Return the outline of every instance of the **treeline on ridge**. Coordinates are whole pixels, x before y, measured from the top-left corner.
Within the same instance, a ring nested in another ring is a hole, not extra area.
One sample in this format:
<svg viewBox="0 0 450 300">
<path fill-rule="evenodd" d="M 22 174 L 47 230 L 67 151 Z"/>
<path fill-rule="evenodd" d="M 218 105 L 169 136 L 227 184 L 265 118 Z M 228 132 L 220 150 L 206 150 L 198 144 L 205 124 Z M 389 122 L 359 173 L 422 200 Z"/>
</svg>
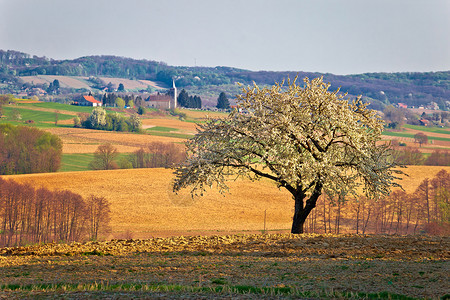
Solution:
<svg viewBox="0 0 450 300">
<path fill-rule="evenodd" d="M 96 240 L 100 235 L 107 234 L 110 230 L 109 224 L 110 220 L 110 203 L 103 197 L 92 195 L 86 199 L 79 195 L 68 190 L 56 191 L 51 191 L 45 188 L 34 189 L 30 184 L 21 184 L 11 180 L 5 180 L 0 177 L 0 246 L 5 247 L 21 245 L 32 243 L 62 242 L 83 241 L 89 239 Z"/>
<path fill-rule="evenodd" d="M 365 100 L 373 104 L 378 110 L 382 110 L 382 106 L 400 102 L 416 106 L 434 101 L 440 105 L 450 98 L 450 72 L 404 73 L 369 73 L 354 75 L 339 75 L 294 71 L 279 72 L 263 71 L 252 71 L 228 67 L 176 67 L 160 62 L 112 56 L 91 56 L 70 60 L 55 60 L 10 50 L 6 51 L 0 49 L 0 82 L 7 82 L 20 89 L 21 83 L 17 76 L 44 75 L 89 76 L 104 76 L 134 79 L 143 79 L 161 81 L 170 86 L 174 77 L 178 87 L 201 87 L 233 84 L 237 82 L 250 85 L 254 82 L 260 85 L 271 85 L 275 82 L 280 82 L 287 77 L 294 78 L 298 74 L 299 78 L 324 76 L 324 80 L 331 83 L 333 89 L 341 88 L 340 90 L 354 96 L 363 95 Z"/>
</svg>

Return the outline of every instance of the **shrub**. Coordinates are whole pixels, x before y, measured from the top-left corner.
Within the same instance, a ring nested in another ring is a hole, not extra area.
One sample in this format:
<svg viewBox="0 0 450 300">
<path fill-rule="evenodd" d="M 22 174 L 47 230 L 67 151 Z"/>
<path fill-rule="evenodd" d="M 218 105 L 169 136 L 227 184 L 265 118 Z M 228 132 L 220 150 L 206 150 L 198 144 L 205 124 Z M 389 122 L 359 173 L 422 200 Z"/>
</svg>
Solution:
<svg viewBox="0 0 450 300">
<path fill-rule="evenodd" d="M 146 112 L 145 108 L 143 106 L 139 106 L 138 111 L 137 109 L 137 114 L 142 115 L 144 115 Z"/>
<path fill-rule="evenodd" d="M 24 126 L 15 126 L 8 124 L 4 124 L 0 126 L 0 174 L 6 175 L 13 174 L 39 173 L 46 172 L 56 172 L 60 166 L 62 151 L 62 143 L 59 137 L 36 128 Z"/>
<path fill-rule="evenodd" d="M 111 114 L 107 114 L 105 110 L 100 107 L 96 107 L 91 113 L 88 117 L 83 116 L 83 118 L 80 116 L 81 125 L 86 128 L 102 130 L 115 131 L 123 131 L 140 132 L 142 127 L 142 122 L 138 115 L 136 114 L 128 118 L 116 112 Z"/>
</svg>

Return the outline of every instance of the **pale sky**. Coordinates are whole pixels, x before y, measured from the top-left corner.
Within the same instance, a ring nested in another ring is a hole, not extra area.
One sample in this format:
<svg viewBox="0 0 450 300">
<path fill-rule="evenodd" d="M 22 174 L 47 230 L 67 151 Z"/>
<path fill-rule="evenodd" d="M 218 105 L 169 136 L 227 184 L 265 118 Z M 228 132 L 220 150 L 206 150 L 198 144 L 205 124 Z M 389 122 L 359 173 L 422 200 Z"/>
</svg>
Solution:
<svg viewBox="0 0 450 300">
<path fill-rule="evenodd" d="M 175 66 L 227 66 L 252 70 L 285 71 L 303 71 L 342 74 L 355 74 L 369 72 L 418 72 L 450 70 L 450 0 L 221 0 L 27 0 L 0 0 L 0 49 L 21 51 L 29 54 L 58 59 L 70 59 L 91 55 L 114 55 L 140 59 L 162 61 Z"/>
</svg>

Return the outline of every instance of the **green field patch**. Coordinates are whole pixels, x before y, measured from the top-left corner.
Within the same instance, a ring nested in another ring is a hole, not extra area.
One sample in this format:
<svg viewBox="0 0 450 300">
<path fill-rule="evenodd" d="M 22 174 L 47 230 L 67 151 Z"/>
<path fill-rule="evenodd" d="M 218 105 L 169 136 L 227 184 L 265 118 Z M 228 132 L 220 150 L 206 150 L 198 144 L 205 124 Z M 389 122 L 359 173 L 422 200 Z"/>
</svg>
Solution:
<svg viewBox="0 0 450 300">
<path fill-rule="evenodd" d="M 169 132 L 151 131 L 147 131 L 147 132 L 149 135 L 166 137 L 170 137 L 184 139 L 189 139 L 193 137 L 193 135 L 187 134 L 177 133 Z"/>
<path fill-rule="evenodd" d="M 18 103 L 18 106 L 32 110 L 35 108 L 42 109 L 57 110 L 61 112 L 62 113 L 66 112 L 79 113 L 89 113 L 93 110 L 93 106 L 82 106 L 52 102 L 42 102 L 38 103 Z M 107 111 L 111 113 L 113 108 L 107 107 L 102 107 Z M 118 111 L 118 113 L 125 113 L 122 111 Z"/>
<path fill-rule="evenodd" d="M 69 154 L 63 154 L 61 161 L 61 166 L 58 172 L 65 172 L 82 171 L 86 171 L 90 170 L 89 168 L 89 164 L 94 158 L 94 153 L 71 153 Z M 115 160 L 118 165 L 118 163 L 122 157 L 127 157 L 130 153 L 119 153 Z"/>
<path fill-rule="evenodd" d="M 402 132 L 397 132 L 385 131 L 381 134 L 385 136 L 397 137 L 401 137 L 410 138 L 414 139 L 415 134 Z M 450 137 L 448 138 L 440 137 L 428 136 L 428 140 L 448 141 L 450 142 Z"/>
<path fill-rule="evenodd" d="M 61 163 L 61 167 L 59 170 L 59 172 L 82 171 L 86 171 L 89 170 L 88 166 L 91 161 L 92 161 L 94 157 L 93 153 L 74 153 L 72 154 L 63 154 L 62 157 Z"/>
<path fill-rule="evenodd" d="M 55 120 L 55 112 L 40 111 L 23 108 L 21 108 L 18 106 L 7 106 L 3 108 L 3 113 L 6 117 L 1 118 L 0 123 L 11 123 L 15 125 L 24 125 L 28 123 L 24 123 L 30 120 L 34 122 L 27 125 L 39 127 L 53 127 Z M 68 120 L 73 118 L 75 116 L 66 114 L 60 113 L 58 115 L 58 120 Z M 16 110 L 19 113 L 21 117 L 20 121 L 14 120 L 13 116 Z"/>
<path fill-rule="evenodd" d="M 156 131 L 161 132 L 165 132 L 178 131 L 180 130 L 176 128 L 164 127 L 160 126 L 157 126 L 153 127 L 146 129 L 151 132 Z"/>
<path fill-rule="evenodd" d="M 403 126 L 406 128 L 416 130 L 424 132 L 437 133 L 442 134 L 446 134 L 450 135 L 450 129 L 446 129 L 433 127 L 428 127 L 416 125 L 411 125 L 407 124 Z"/>
<path fill-rule="evenodd" d="M 76 113 L 89 113 L 92 111 L 93 107 L 87 106 L 81 106 L 66 104 L 51 102 L 42 102 L 38 103 L 18 103 L 18 106 L 30 109 L 38 108 L 39 109 L 45 109 L 58 110 L 62 112 L 66 111 Z"/>
</svg>

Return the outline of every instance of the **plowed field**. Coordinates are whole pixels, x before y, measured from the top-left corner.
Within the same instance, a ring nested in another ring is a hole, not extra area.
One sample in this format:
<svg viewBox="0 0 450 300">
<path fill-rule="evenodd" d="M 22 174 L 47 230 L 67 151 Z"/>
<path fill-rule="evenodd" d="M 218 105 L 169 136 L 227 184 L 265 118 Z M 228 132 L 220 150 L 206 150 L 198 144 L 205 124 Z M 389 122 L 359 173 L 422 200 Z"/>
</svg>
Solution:
<svg viewBox="0 0 450 300">
<path fill-rule="evenodd" d="M 169 299 L 316 299 L 320 298 L 337 299 L 409 299 L 416 298 L 447 299 L 450 288 L 449 274 L 450 270 L 450 237 L 396 236 L 315 235 L 277 235 L 236 235 L 204 237 L 200 236 L 189 237 L 157 238 L 146 240 L 116 240 L 105 242 L 76 243 L 69 245 L 51 244 L 11 249 L 0 249 L 0 297 L 10 298 L 109 299 L 148 298 Z"/>
</svg>

